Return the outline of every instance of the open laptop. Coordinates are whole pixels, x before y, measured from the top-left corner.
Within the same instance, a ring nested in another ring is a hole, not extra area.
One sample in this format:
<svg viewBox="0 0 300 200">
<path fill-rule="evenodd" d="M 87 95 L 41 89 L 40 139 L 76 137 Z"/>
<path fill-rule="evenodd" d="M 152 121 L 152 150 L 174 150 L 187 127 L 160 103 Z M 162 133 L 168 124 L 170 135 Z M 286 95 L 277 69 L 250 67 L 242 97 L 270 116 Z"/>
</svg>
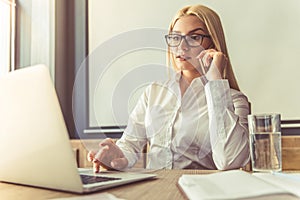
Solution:
<svg viewBox="0 0 300 200">
<path fill-rule="evenodd" d="M 79 193 L 83 193 L 92 192 L 125 184 L 155 177 L 156 174 L 120 172 L 111 172 L 94 174 L 91 169 L 78 169 L 69 139 L 67 130 L 56 93 L 47 67 L 43 65 L 36 65 L 11 72 L 6 75 L 0 76 L 0 181 L 27 185 L 72 192 Z M 84 184 L 87 180 L 81 177 L 90 175 L 92 183 L 88 184 Z"/>
</svg>

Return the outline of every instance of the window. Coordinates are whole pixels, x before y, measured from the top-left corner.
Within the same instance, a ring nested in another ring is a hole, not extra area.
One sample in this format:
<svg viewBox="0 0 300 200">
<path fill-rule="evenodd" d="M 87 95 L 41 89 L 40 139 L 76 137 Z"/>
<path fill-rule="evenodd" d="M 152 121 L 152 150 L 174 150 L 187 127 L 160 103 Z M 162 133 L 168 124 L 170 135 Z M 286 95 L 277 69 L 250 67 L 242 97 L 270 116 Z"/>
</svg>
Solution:
<svg viewBox="0 0 300 200">
<path fill-rule="evenodd" d="M 1 29 L 0 34 L 0 75 L 8 72 L 9 71 L 14 69 L 14 44 L 15 16 L 15 0 L 0 0 L 0 25 Z"/>
</svg>

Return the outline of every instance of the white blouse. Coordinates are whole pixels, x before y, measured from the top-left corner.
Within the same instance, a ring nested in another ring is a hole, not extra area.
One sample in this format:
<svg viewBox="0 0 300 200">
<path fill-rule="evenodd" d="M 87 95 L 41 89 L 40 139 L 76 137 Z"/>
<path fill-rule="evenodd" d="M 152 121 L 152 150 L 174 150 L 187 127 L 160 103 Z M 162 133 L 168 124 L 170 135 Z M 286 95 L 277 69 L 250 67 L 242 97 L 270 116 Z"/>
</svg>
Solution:
<svg viewBox="0 0 300 200">
<path fill-rule="evenodd" d="M 147 87 L 130 116 L 127 127 L 122 136 L 117 142 L 129 162 L 128 167 L 132 167 L 138 159 L 145 144 L 149 144 L 147 155 L 147 168 L 152 169 L 158 169 L 162 168 L 173 169 L 179 168 L 202 169 L 219 169 L 223 170 L 237 168 L 244 166 L 248 163 L 250 158 L 249 153 L 247 117 L 249 113 L 249 104 L 246 96 L 242 93 L 230 88 L 227 80 L 220 80 L 210 81 L 206 83 L 202 77 L 194 79 L 182 97 L 179 86 L 180 72 L 171 79 L 163 83 L 156 82 Z"/>
</svg>

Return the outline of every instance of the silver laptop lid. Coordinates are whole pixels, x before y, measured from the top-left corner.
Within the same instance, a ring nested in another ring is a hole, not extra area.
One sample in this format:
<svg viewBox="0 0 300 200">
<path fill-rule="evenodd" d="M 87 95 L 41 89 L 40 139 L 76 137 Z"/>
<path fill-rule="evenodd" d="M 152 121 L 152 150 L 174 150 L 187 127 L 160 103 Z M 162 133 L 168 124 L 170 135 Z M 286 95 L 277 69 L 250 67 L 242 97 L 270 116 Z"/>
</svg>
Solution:
<svg viewBox="0 0 300 200">
<path fill-rule="evenodd" d="M 77 169 L 76 163 L 68 136 L 67 131 L 58 100 L 47 67 L 42 65 L 28 67 L 12 72 L 0 77 L 0 177 L 0 181 L 10 182 L 48 188 L 77 192 L 82 192 L 82 184 Z"/>
</svg>

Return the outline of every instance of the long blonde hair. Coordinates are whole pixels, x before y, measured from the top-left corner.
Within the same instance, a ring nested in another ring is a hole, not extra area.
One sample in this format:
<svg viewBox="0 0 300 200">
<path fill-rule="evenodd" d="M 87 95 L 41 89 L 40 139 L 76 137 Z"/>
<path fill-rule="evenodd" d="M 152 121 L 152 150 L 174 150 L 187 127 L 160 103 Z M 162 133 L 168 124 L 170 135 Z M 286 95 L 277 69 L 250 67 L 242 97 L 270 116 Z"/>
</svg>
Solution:
<svg viewBox="0 0 300 200">
<path fill-rule="evenodd" d="M 187 6 L 178 11 L 177 13 L 170 24 L 169 28 L 169 32 L 171 32 L 172 31 L 174 26 L 178 19 L 182 17 L 192 15 L 197 17 L 206 25 L 209 35 L 210 35 L 216 50 L 222 52 L 227 56 L 228 60 L 227 66 L 225 68 L 222 75 L 222 78 L 227 79 L 228 79 L 230 87 L 236 90 L 240 91 L 240 90 L 233 72 L 232 66 L 229 57 L 225 40 L 224 32 L 222 26 L 221 21 L 217 13 L 205 6 L 201 5 L 193 5 L 191 6 Z M 167 63 L 169 66 L 172 62 L 172 66 L 176 66 L 174 61 L 174 57 L 171 54 L 170 48 L 167 54 Z"/>
</svg>

